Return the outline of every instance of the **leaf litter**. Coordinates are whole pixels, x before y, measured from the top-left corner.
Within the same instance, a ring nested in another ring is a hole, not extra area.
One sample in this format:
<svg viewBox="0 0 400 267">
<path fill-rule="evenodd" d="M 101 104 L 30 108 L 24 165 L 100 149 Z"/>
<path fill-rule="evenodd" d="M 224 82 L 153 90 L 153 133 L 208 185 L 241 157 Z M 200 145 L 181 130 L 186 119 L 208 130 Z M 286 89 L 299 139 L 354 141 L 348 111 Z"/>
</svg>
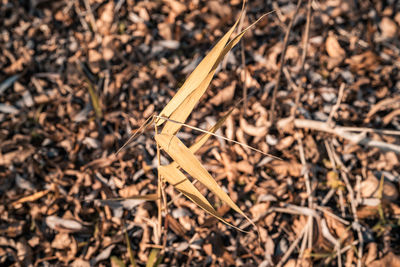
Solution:
<svg viewBox="0 0 400 267">
<path fill-rule="evenodd" d="M 7 266 L 87 266 L 166 265 L 329 266 L 397 266 L 399 231 L 399 91 L 399 17 L 393 2 L 302 1 L 285 47 L 283 40 L 297 6 L 286 1 L 252 1 L 246 4 L 246 15 L 241 17 L 243 1 L 84 1 L 33 2 L 3 1 L 0 5 L 1 48 L 0 63 L 0 218 L 0 264 Z M 282 74 L 276 96 L 276 125 L 268 115 L 278 70 L 282 67 Z M 233 228 L 252 229 L 243 214 L 253 221 L 260 233 L 243 233 Z M 275 12 L 254 24 L 243 39 L 239 29 L 246 29 L 271 9 Z M 115 156 L 132 132 L 141 127 L 139 134 Z M 162 150 L 157 159 L 157 144 L 152 137 L 157 139 Z M 157 132 L 146 119 L 157 121 Z M 199 64 L 204 67 L 185 78 Z M 233 49 L 239 42 L 243 49 Z M 269 153 L 284 160 L 272 159 Z M 157 182 L 159 172 L 164 180 Z M 185 153 L 172 157 L 173 152 Z M 309 24 L 309 38 L 305 33 Z"/>
</svg>

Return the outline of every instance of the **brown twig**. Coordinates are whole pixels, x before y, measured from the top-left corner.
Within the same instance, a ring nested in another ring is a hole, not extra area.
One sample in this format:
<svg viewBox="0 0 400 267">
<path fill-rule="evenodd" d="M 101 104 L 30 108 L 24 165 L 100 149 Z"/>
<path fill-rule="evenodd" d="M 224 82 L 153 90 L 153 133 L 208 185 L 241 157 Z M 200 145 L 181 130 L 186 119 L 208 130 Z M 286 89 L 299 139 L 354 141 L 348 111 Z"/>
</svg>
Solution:
<svg viewBox="0 0 400 267">
<path fill-rule="evenodd" d="M 275 109 L 277 93 L 281 79 L 282 74 L 283 66 L 285 62 L 285 58 L 288 45 L 289 38 L 294 22 L 295 19 L 297 15 L 302 2 L 302 0 L 298 0 L 295 12 L 289 23 L 284 39 L 284 44 L 280 60 L 280 65 L 276 79 L 272 97 L 271 107 L 270 108 L 270 121 L 273 123 L 275 120 L 275 116 L 274 118 L 275 113 Z"/>
<path fill-rule="evenodd" d="M 313 201 L 312 188 L 309 176 L 309 172 L 307 167 L 307 163 L 306 163 L 304 150 L 301 138 L 297 135 L 298 148 L 299 150 L 300 158 L 303 168 L 305 182 L 308 199 L 308 208 L 312 209 L 313 207 Z M 306 232 L 306 236 L 308 239 L 308 248 L 311 249 L 312 247 L 313 227 L 313 221 L 311 216 L 309 216 L 307 225 L 308 225 L 307 231 Z"/>
<path fill-rule="evenodd" d="M 344 139 L 346 139 L 353 143 L 363 145 L 369 147 L 375 147 L 380 149 L 384 151 L 392 151 L 400 155 L 400 146 L 395 144 L 389 144 L 382 141 L 373 140 L 365 136 L 365 134 L 354 134 L 347 131 L 342 127 L 338 126 L 334 127 L 330 127 L 326 122 L 317 121 L 304 119 L 296 119 L 293 121 L 296 128 L 306 128 L 319 131 L 323 131 L 332 134 L 336 135 Z"/>
<path fill-rule="evenodd" d="M 366 132 L 373 133 L 383 134 L 390 135 L 400 135 L 400 131 L 393 130 L 379 129 L 370 128 L 362 127 L 348 127 L 342 126 L 344 127 L 340 127 L 345 131 L 352 132 L 363 132 L 368 133 Z"/>
<path fill-rule="evenodd" d="M 309 228 L 308 225 L 309 224 L 305 225 L 300 233 L 297 237 L 292 243 L 282 258 L 276 266 L 279 267 L 283 265 L 287 260 L 293 252 L 293 251 L 298 244 L 299 242 L 306 233 L 308 228 Z"/>
<path fill-rule="evenodd" d="M 299 105 L 301 92 L 304 90 L 302 90 L 305 86 L 306 79 L 304 76 L 304 70 L 305 62 L 307 54 L 309 42 L 309 35 L 311 20 L 311 15 L 312 7 L 311 5 L 312 1 L 308 0 L 307 11 L 307 19 L 305 29 L 305 33 L 303 43 L 303 48 L 300 66 L 300 73 L 299 71 L 300 77 L 300 82 L 298 86 L 297 87 L 295 99 L 295 103 L 291 110 L 291 117 L 295 118 L 296 111 Z"/>
<path fill-rule="evenodd" d="M 357 265 L 359 267 L 361 267 L 361 262 L 363 251 L 363 239 L 357 214 L 357 207 L 358 201 L 357 203 L 356 199 L 352 185 L 351 185 L 347 176 L 348 170 L 341 160 L 340 159 L 338 155 L 332 150 L 333 156 L 334 156 L 335 164 L 336 165 L 340 166 L 341 177 L 342 177 L 345 183 L 347 191 L 349 192 L 349 197 L 351 209 L 352 215 L 353 213 L 354 222 L 353 227 L 357 232 L 357 233 L 359 240 L 358 256 Z"/>
<path fill-rule="evenodd" d="M 312 8 L 311 6 L 312 0 L 308 0 L 307 9 L 307 17 L 305 29 L 305 33 L 303 42 L 304 42 L 302 54 L 301 61 L 300 73 L 303 74 L 304 70 L 305 61 L 306 59 L 309 42 L 309 35 L 310 29 Z"/>
<path fill-rule="evenodd" d="M 247 81 L 246 83 L 247 77 L 247 72 L 245 60 L 245 52 L 244 45 L 244 41 L 242 38 L 241 43 L 241 59 L 242 63 L 243 79 L 243 100 L 244 98 L 243 105 L 243 113 L 245 116 L 247 109 Z M 245 16 L 246 14 L 246 9 L 244 12 L 244 15 L 242 16 L 238 26 L 238 32 L 240 33 L 242 30 L 243 25 Z"/>
<path fill-rule="evenodd" d="M 330 145 L 327 140 L 324 140 L 324 142 L 329 159 L 332 164 L 332 165 L 333 170 L 336 174 L 338 171 L 336 167 L 335 161 L 333 153 L 334 150 Z M 343 193 L 341 188 L 332 188 L 338 193 L 339 199 L 340 208 L 342 217 L 346 217 L 344 202 Z"/>
<path fill-rule="evenodd" d="M 335 105 L 332 108 L 328 118 L 327 121 L 328 124 L 331 125 L 332 119 L 333 117 L 336 113 L 340 106 L 343 96 L 345 87 L 345 83 L 341 83 L 339 90 L 337 101 Z"/>
</svg>

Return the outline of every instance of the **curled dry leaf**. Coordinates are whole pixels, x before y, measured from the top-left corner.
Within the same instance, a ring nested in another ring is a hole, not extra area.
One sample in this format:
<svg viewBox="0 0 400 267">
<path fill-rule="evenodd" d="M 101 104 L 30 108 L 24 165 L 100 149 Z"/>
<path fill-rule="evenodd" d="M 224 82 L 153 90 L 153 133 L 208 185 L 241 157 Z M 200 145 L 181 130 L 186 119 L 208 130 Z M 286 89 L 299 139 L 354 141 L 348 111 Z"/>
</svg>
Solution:
<svg viewBox="0 0 400 267">
<path fill-rule="evenodd" d="M 340 239 L 341 244 L 347 244 L 346 240 L 347 241 L 353 237 L 351 231 L 349 231 L 348 226 L 344 225 L 343 223 L 339 221 L 335 218 L 330 215 L 325 213 L 324 216 L 325 219 L 328 227 L 331 232 L 334 233 L 336 238 Z"/>
<path fill-rule="evenodd" d="M 368 265 L 366 266 L 371 267 L 378 267 L 382 266 L 389 267 L 395 267 L 400 266 L 400 256 L 393 253 L 394 252 L 390 252 L 387 254 L 382 258 L 378 260 L 374 261 Z"/>
<path fill-rule="evenodd" d="M 328 60 L 327 65 L 328 69 L 332 69 L 340 64 L 343 60 L 345 56 L 345 51 L 340 45 L 336 37 L 333 33 L 330 33 L 325 43 L 326 50 L 330 58 Z"/>
<path fill-rule="evenodd" d="M 325 43 L 326 50 L 329 56 L 333 58 L 337 58 L 342 59 L 345 57 L 345 51 L 340 45 L 336 37 L 333 33 L 330 33 Z"/>
<path fill-rule="evenodd" d="M 380 182 L 373 174 L 369 174 L 367 179 L 361 182 L 361 196 L 365 198 L 371 198 L 369 197 L 379 198 L 379 188 Z M 394 184 L 390 182 L 385 180 L 383 184 L 383 198 L 392 201 L 396 200 L 399 196 L 399 194 L 398 190 Z"/>
<path fill-rule="evenodd" d="M 300 177 L 302 169 L 302 165 L 300 163 L 294 162 L 288 162 L 277 160 L 273 160 L 273 161 L 267 164 L 267 166 L 268 166 L 273 169 L 273 170 L 276 174 L 284 176 L 288 175 L 296 177 Z"/>
<path fill-rule="evenodd" d="M 80 258 L 75 259 L 73 262 L 72 262 L 70 266 L 73 267 L 91 267 L 90 262 Z"/>
<path fill-rule="evenodd" d="M 363 70 L 368 71 L 375 71 L 379 66 L 380 62 L 380 58 L 372 51 L 366 51 L 364 53 L 352 56 L 351 58 L 346 58 L 345 62 L 350 65 L 350 68 L 355 71 L 359 71 Z"/>
<path fill-rule="evenodd" d="M 236 82 L 235 80 L 232 84 L 219 91 L 210 101 L 210 103 L 217 106 L 223 103 L 228 103 L 233 99 L 235 91 L 236 86 Z"/>
<path fill-rule="evenodd" d="M 398 35 L 398 27 L 396 23 L 388 17 L 383 17 L 380 23 L 379 22 L 379 27 L 381 31 L 382 37 L 387 38 L 392 38 Z"/>
<path fill-rule="evenodd" d="M 84 229 L 84 227 L 78 222 L 74 220 L 66 219 L 61 218 L 56 216 L 48 216 L 46 219 L 46 223 L 48 227 L 54 230 L 61 232 L 68 232 L 66 233 L 78 232 Z"/>
<path fill-rule="evenodd" d="M 184 12 L 186 11 L 187 7 L 182 3 L 176 0 L 163 0 L 166 4 L 170 6 L 171 10 L 177 15 L 179 15 Z"/>
<path fill-rule="evenodd" d="M 254 126 L 250 124 L 243 118 L 241 118 L 240 121 L 240 126 L 243 131 L 247 134 L 257 137 L 262 137 L 266 135 L 270 126 L 271 125 L 258 126 Z"/>
<path fill-rule="evenodd" d="M 290 136 L 285 137 L 279 140 L 278 144 L 276 145 L 276 149 L 280 150 L 284 150 L 291 146 L 295 140 L 293 136 L 290 135 Z"/>
<path fill-rule="evenodd" d="M 72 242 L 71 238 L 68 233 L 58 233 L 53 240 L 51 244 L 51 247 L 62 250 L 69 247 L 70 246 Z"/>
<path fill-rule="evenodd" d="M 368 243 L 366 247 L 367 248 L 367 252 L 363 257 L 363 261 L 366 266 L 368 266 L 377 258 L 378 252 L 377 254 L 378 250 L 377 243 L 373 242 L 369 243 Z"/>
</svg>

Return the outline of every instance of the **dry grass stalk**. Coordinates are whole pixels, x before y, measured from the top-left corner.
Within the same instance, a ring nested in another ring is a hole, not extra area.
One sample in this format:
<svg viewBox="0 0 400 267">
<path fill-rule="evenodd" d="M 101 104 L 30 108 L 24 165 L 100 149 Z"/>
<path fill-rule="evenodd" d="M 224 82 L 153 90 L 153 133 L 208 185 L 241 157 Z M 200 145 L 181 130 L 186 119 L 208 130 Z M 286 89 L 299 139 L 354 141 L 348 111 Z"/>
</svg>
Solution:
<svg viewBox="0 0 400 267">
<path fill-rule="evenodd" d="M 222 125 L 231 113 L 233 109 L 224 116 L 208 131 L 202 130 L 195 127 L 190 128 L 202 131 L 203 135 L 188 149 L 176 135 L 182 126 L 188 126 L 184 123 L 207 89 L 219 65 L 227 53 L 240 41 L 244 34 L 267 14 L 265 14 L 252 24 L 243 30 L 230 41 L 228 41 L 241 20 L 244 12 L 245 2 L 244 3 L 239 17 L 230 29 L 218 42 L 193 71 L 176 94 L 164 108 L 158 116 L 152 115 L 118 151 L 119 152 L 131 142 L 137 133 L 141 133 L 151 124 L 155 121 L 155 139 L 157 144 L 158 170 L 159 177 L 157 195 L 157 201 L 159 209 L 158 219 L 159 221 L 157 229 L 158 235 L 165 231 L 162 227 L 162 213 L 167 211 L 167 205 L 163 190 L 163 183 L 167 182 L 206 212 L 228 225 L 238 230 L 243 231 L 242 229 L 234 226 L 221 217 L 209 202 L 190 181 L 181 170 L 182 169 L 202 184 L 224 202 L 231 208 L 243 216 L 251 225 L 255 226 L 254 222 L 246 215 L 217 183 L 211 175 L 194 155 L 205 143 L 211 135 L 220 136 L 215 133 Z M 161 166 L 160 161 L 160 153 L 162 149 L 166 153 L 175 161 L 166 166 Z M 262 151 L 246 146 L 264 154 Z M 226 138 L 222 138 L 230 141 L 237 142 Z M 158 127 L 162 128 L 159 134 Z M 157 238 L 160 242 L 161 238 Z"/>
</svg>

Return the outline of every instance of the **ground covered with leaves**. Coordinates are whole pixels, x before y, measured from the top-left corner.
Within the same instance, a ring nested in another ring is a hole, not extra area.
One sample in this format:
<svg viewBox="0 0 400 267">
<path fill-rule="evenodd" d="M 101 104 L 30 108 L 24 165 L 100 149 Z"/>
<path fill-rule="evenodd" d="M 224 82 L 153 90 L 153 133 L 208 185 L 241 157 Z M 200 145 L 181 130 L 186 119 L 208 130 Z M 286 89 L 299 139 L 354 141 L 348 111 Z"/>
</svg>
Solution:
<svg viewBox="0 0 400 267">
<path fill-rule="evenodd" d="M 246 33 L 239 45 L 229 53 L 219 66 L 209 88 L 186 123 L 191 126 L 207 129 L 232 107 L 236 107 L 218 134 L 241 143 L 235 143 L 214 136 L 199 151 L 199 159 L 241 210 L 255 222 L 254 226 L 201 185 L 195 185 L 226 221 L 250 233 L 243 233 L 210 216 L 167 183 L 163 187 L 168 208 L 159 226 L 159 211 L 154 197 L 157 192 L 157 150 L 154 138 L 154 128 L 150 127 L 117 155 L 115 153 L 152 114 L 160 112 L 211 48 L 236 21 L 242 6 L 242 1 L 138 1 L 128 0 L 18 1 L 0 0 L 0 266 L 292 266 L 400 266 L 400 260 L 400 12 L 398 1 L 348 1 L 340 0 L 318 1 L 250 1 L 234 35 L 268 12 L 275 10 Z M 177 136 L 187 145 L 202 133 L 184 126 Z M 246 145 L 281 158 L 276 159 L 250 149 Z M 161 163 L 166 164 L 172 160 L 162 153 Z"/>
</svg>

